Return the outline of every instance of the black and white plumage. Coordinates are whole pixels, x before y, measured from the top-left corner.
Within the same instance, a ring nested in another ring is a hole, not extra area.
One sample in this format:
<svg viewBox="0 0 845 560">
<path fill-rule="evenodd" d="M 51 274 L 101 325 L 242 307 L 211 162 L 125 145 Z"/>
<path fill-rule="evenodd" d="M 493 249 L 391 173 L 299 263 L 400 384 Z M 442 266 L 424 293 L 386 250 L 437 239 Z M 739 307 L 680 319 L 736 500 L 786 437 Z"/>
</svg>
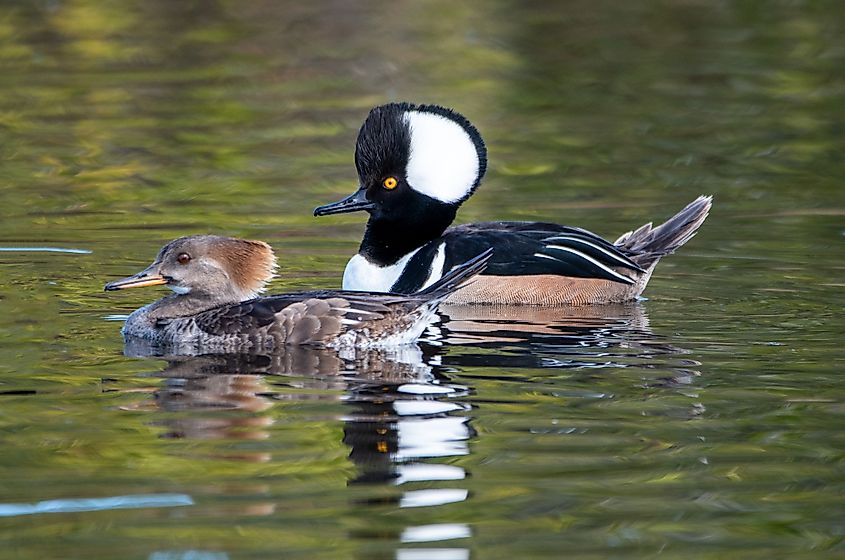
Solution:
<svg viewBox="0 0 845 560">
<path fill-rule="evenodd" d="M 552 274 L 572 277 L 599 278 L 633 285 L 633 279 L 616 269 L 640 273 L 645 272 L 621 250 L 603 239 L 585 230 L 555 224 L 534 222 L 483 222 L 463 225 L 447 229 L 441 237 L 426 244 L 413 255 L 392 289 L 402 293 L 410 293 L 420 288 L 440 248 L 444 248 L 443 270 L 448 270 L 459 263 L 463 255 L 495 246 L 494 261 L 488 265 L 487 274 L 501 276 Z"/>
<path fill-rule="evenodd" d="M 486 251 L 458 267 L 425 289 L 409 295 L 372 292 L 323 290 L 257 297 L 275 268 L 275 258 L 270 247 L 262 242 L 214 236 L 193 236 L 178 239 L 166 245 L 148 268 L 133 276 L 107 284 L 106 291 L 164 284 L 176 292 L 130 314 L 122 330 L 127 341 L 137 338 L 168 347 L 175 353 L 269 351 L 290 345 L 312 345 L 339 349 L 387 347 L 413 343 L 433 318 L 438 304 L 483 269 L 490 257 L 491 251 Z"/>
<path fill-rule="evenodd" d="M 659 257 L 671 253 L 691 238 L 708 214 L 712 198 L 700 197 L 657 229 L 648 224 L 612 243 L 588 231 L 575 227 L 539 222 L 487 222 L 450 227 L 459 206 L 475 192 L 487 168 L 486 146 L 476 128 L 462 115 L 439 106 L 395 103 L 374 108 L 363 124 L 357 140 L 355 161 L 360 183 L 359 190 L 344 200 L 315 209 L 315 216 L 364 210 L 371 215 L 358 253 L 349 262 L 344 273 L 343 288 L 354 290 L 388 290 L 407 294 L 431 284 L 458 263 L 486 248 L 496 249 L 487 269 L 478 281 L 450 297 L 448 301 L 466 303 L 605 303 L 632 300 L 641 294 Z"/>
</svg>

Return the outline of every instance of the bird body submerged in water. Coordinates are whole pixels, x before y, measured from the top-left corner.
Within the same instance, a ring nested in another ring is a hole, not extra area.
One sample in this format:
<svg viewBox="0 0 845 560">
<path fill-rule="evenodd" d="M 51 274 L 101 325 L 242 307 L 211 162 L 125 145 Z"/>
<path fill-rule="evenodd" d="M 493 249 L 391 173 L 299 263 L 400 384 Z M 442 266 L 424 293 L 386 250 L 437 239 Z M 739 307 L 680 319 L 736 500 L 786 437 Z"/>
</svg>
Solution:
<svg viewBox="0 0 845 560">
<path fill-rule="evenodd" d="M 360 183 L 359 190 L 343 200 L 315 209 L 315 216 L 366 210 L 370 215 L 359 251 L 348 263 L 343 278 L 344 290 L 382 290 L 409 294 L 438 280 L 450 267 L 491 246 L 496 250 L 486 270 L 476 281 L 446 298 L 446 303 L 533 304 L 537 305 L 618 303 L 635 299 L 642 293 L 658 261 L 691 239 L 708 215 L 712 197 L 701 196 L 660 226 L 645 225 L 610 242 L 584 229 L 551 223 L 531 222 L 485 222 L 450 227 L 459 206 L 473 194 L 486 170 L 486 147 L 476 128 L 462 115 L 440 106 L 394 103 L 374 108 L 362 126 L 356 144 L 355 161 Z"/>
<path fill-rule="evenodd" d="M 107 291 L 164 284 L 176 293 L 132 312 L 121 331 L 127 340 L 140 338 L 155 344 L 219 352 L 242 351 L 269 351 L 284 346 L 304 344 L 342 349 L 356 347 L 381 347 L 412 343 L 417 339 L 433 317 L 439 302 L 483 269 L 490 256 L 489 251 L 459 266 L 425 289 L 411 295 L 351 292 L 324 290 L 258 297 L 276 269 L 276 259 L 270 246 L 262 242 L 207 235 L 178 238 L 163 247 L 154 262 L 140 273 L 105 285 Z"/>
</svg>

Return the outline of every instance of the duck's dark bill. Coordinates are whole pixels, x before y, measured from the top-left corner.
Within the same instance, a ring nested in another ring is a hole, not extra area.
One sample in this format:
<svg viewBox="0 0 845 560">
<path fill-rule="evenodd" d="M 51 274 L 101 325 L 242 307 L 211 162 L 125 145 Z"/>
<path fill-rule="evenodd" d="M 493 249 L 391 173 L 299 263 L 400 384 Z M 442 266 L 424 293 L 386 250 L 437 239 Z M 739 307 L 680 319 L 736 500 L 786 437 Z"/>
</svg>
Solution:
<svg viewBox="0 0 845 560">
<path fill-rule="evenodd" d="M 135 288 L 167 284 L 167 279 L 160 275 L 152 275 L 145 273 L 141 273 L 136 275 L 120 280 L 106 284 L 104 288 L 105 291 L 112 291 L 124 289 Z"/>
<path fill-rule="evenodd" d="M 366 199 L 366 189 L 360 189 L 351 195 L 339 201 L 318 207 L 314 211 L 314 216 L 320 216 L 366 210 L 373 208 L 374 204 Z"/>
</svg>

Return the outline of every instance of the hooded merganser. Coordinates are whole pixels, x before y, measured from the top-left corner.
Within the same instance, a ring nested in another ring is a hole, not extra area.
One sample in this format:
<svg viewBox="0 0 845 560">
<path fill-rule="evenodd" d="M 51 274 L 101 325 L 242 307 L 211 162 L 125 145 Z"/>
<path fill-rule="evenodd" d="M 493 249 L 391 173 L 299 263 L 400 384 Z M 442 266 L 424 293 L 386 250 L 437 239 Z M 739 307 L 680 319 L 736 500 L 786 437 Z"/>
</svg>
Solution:
<svg viewBox="0 0 845 560">
<path fill-rule="evenodd" d="M 433 316 L 439 303 L 485 267 L 492 251 L 488 251 L 457 267 L 423 290 L 410 295 L 332 291 L 315 291 L 258 297 L 275 272 L 276 260 L 271 247 L 263 242 L 208 235 L 180 237 L 165 245 L 151 265 L 136 275 L 106 284 L 106 291 L 164 284 L 176 293 L 137 310 L 130 315 L 121 331 L 126 339 L 139 338 L 159 344 L 191 350 L 234 352 L 264 350 L 302 344 L 335 348 L 380 347 L 411 343 L 418 338 Z"/>
<path fill-rule="evenodd" d="M 713 197 L 701 196 L 659 227 L 648 224 L 627 233 L 612 243 L 584 229 L 551 223 L 531 222 L 486 222 L 449 227 L 460 205 L 473 194 L 486 170 L 486 148 L 478 131 L 464 116 L 440 106 L 393 103 L 374 108 L 361 127 L 356 144 L 355 162 L 360 182 L 359 190 L 341 201 L 319 207 L 314 212 L 316 216 L 366 210 L 370 215 L 359 251 L 347 264 L 343 278 L 343 290 L 374 290 L 411 293 L 437 281 L 446 270 L 489 247 L 497 249 L 483 275 L 445 300 L 449 303 L 558 304 L 590 304 L 624 302 L 635 299 L 642 293 L 660 257 L 670 254 L 692 238 L 707 216 Z"/>
</svg>

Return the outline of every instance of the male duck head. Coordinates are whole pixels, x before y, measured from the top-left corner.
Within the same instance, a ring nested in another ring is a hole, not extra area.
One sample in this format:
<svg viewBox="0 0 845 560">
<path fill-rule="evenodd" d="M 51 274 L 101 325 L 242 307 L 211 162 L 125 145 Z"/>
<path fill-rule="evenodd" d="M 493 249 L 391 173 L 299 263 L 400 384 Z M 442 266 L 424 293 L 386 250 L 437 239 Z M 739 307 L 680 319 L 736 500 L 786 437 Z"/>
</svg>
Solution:
<svg viewBox="0 0 845 560">
<path fill-rule="evenodd" d="M 264 242 L 209 235 L 198 235 L 178 238 L 163 247 L 153 263 L 141 272 L 127 278 L 106 284 L 105 290 L 110 291 L 157 285 L 165 285 L 178 294 L 212 301 L 217 304 L 233 303 L 252 299 L 262 292 L 266 283 L 272 278 L 276 267 L 276 259 L 271 247 Z"/>
<path fill-rule="evenodd" d="M 427 236 L 437 237 L 452 221 L 458 208 L 477 188 L 486 170 L 486 147 L 476 128 L 463 116 L 449 109 L 433 105 L 415 105 L 407 103 L 393 103 L 373 108 L 360 129 L 356 145 L 355 162 L 359 178 L 359 190 L 342 200 L 316 208 L 314 214 L 318 216 L 364 210 L 370 213 L 370 224 L 381 222 L 422 228 Z"/>
</svg>

